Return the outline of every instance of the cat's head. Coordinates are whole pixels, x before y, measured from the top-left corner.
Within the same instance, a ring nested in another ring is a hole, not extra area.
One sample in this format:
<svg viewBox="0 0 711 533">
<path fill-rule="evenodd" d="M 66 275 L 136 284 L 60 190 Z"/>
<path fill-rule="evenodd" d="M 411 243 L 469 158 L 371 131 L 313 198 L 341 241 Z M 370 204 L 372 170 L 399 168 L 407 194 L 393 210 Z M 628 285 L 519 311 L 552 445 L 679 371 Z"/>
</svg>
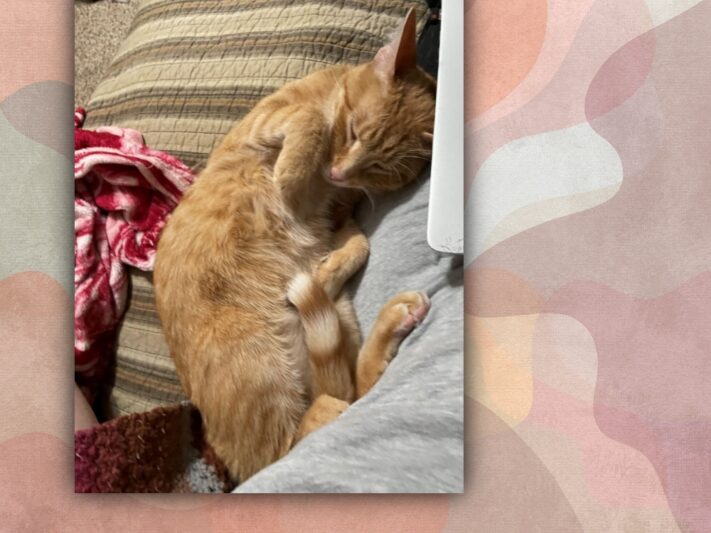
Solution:
<svg viewBox="0 0 711 533">
<path fill-rule="evenodd" d="M 336 186 L 374 190 L 396 190 L 416 178 L 431 157 L 436 88 L 434 79 L 416 65 L 416 22 L 414 10 L 410 10 L 394 39 L 378 51 L 376 57 L 370 62 L 352 69 L 345 77 L 340 92 L 334 126 L 332 162 L 328 179 Z"/>
</svg>

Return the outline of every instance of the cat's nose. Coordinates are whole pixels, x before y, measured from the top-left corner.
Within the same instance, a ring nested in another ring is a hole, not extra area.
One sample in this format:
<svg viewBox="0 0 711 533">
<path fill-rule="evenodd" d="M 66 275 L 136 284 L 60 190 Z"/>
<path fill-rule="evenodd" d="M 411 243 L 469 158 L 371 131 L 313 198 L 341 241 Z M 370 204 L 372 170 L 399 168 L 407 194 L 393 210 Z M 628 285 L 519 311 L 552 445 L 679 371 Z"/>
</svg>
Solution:
<svg viewBox="0 0 711 533">
<path fill-rule="evenodd" d="M 330 170 L 330 179 L 333 181 L 343 181 L 345 178 L 345 174 L 343 170 L 338 168 L 339 167 L 332 167 Z"/>
</svg>

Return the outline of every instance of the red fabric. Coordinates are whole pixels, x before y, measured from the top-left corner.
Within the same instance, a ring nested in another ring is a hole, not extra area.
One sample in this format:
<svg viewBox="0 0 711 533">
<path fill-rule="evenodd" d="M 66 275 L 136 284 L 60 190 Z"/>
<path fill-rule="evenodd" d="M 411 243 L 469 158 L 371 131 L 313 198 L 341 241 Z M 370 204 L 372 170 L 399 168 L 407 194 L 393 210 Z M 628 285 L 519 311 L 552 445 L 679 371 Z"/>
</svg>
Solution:
<svg viewBox="0 0 711 533">
<path fill-rule="evenodd" d="M 75 456 L 74 465 L 75 493 L 144 493 L 193 492 L 200 489 L 231 491 L 234 487 L 226 467 L 204 439 L 202 420 L 196 408 L 187 403 L 155 408 L 150 411 L 122 416 L 93 427 L 76 431 L 74 449 Z"/>
<path fill-rule="evenodd" d="M 176 158 L 146 146 L 140 133 L 135 130 L 107 127 L 93 131 L 81 129 L 86 112 L 80 108 L 75 112 L 75 146 L 74 165 L 75 187 L 75 311 L 74 315 L 75 337 L 75 370 L 78 383 L 90 388 L 102 378 L 113 348 L 114 330 L 125 308 L 127 283 L 126 265 L 152 271 L 158 237 L 170 213 L 194 179 L 194 173 Z"/>
</svg>

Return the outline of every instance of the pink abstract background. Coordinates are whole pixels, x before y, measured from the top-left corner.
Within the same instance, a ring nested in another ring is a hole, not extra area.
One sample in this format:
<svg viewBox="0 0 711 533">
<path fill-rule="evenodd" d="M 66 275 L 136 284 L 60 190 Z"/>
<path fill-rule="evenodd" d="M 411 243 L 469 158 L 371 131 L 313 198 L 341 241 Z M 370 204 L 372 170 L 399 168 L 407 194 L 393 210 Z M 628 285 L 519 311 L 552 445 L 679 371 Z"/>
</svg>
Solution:
<svg viewBox="0 0 711 533">
<path fill-rule="evenodd" d="M 258 497 L 154 495 L 74 495 L 72 419 L 73 373 L 71 288 L 72 284 L 72 5 L 71 1 L 7 0 L 3 3 L 0 47 L 4 52 L 0 88 L 0 168 L 2 228 L 0 235 L 0 410 L 0 523 L 7 531 L 386 531 L 703 532 L 711 530 L 711 327 L 711 138 L 708 118 L 711 114 L 711 0 L 470 0 L 466 2 L 466 285 L 467 393 L 466 494 L 451 496 L 272 496 Z"/>
</svg>

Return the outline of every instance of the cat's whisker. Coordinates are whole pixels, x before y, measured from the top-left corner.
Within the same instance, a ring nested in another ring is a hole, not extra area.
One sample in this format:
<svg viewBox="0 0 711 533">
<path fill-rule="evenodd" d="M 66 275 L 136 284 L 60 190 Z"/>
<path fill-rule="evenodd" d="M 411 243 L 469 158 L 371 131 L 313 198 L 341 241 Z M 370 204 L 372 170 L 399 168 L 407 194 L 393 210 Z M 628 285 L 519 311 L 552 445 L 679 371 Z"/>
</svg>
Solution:
<svg viewBox="0 0 711 533">
<path fill-rule="evenodd" d="M 414 150 L 404 151 L 403 154 L 404 157 L 410 157 L 418 159 L 427 160 L 431 159 L 431 154 L 429 151 L 413 149 Z"/>
<path fill-rule="evenodd" d="M 364 187 L 360 187 L 358 188 L 362 191 L 369 201 L 371 209 L 371 215 L 375 210 L 375 203 L 369 191 Z"/>
<path fill-rule="evenodd" d="M 393 168 L 397 170 L 399 169 L 406 174 L 410 174 L 411 175 L 414 173 L 412 169 L 399 160 L 398 160 L 393 164 L 397 165 Z"/>
</svg>

